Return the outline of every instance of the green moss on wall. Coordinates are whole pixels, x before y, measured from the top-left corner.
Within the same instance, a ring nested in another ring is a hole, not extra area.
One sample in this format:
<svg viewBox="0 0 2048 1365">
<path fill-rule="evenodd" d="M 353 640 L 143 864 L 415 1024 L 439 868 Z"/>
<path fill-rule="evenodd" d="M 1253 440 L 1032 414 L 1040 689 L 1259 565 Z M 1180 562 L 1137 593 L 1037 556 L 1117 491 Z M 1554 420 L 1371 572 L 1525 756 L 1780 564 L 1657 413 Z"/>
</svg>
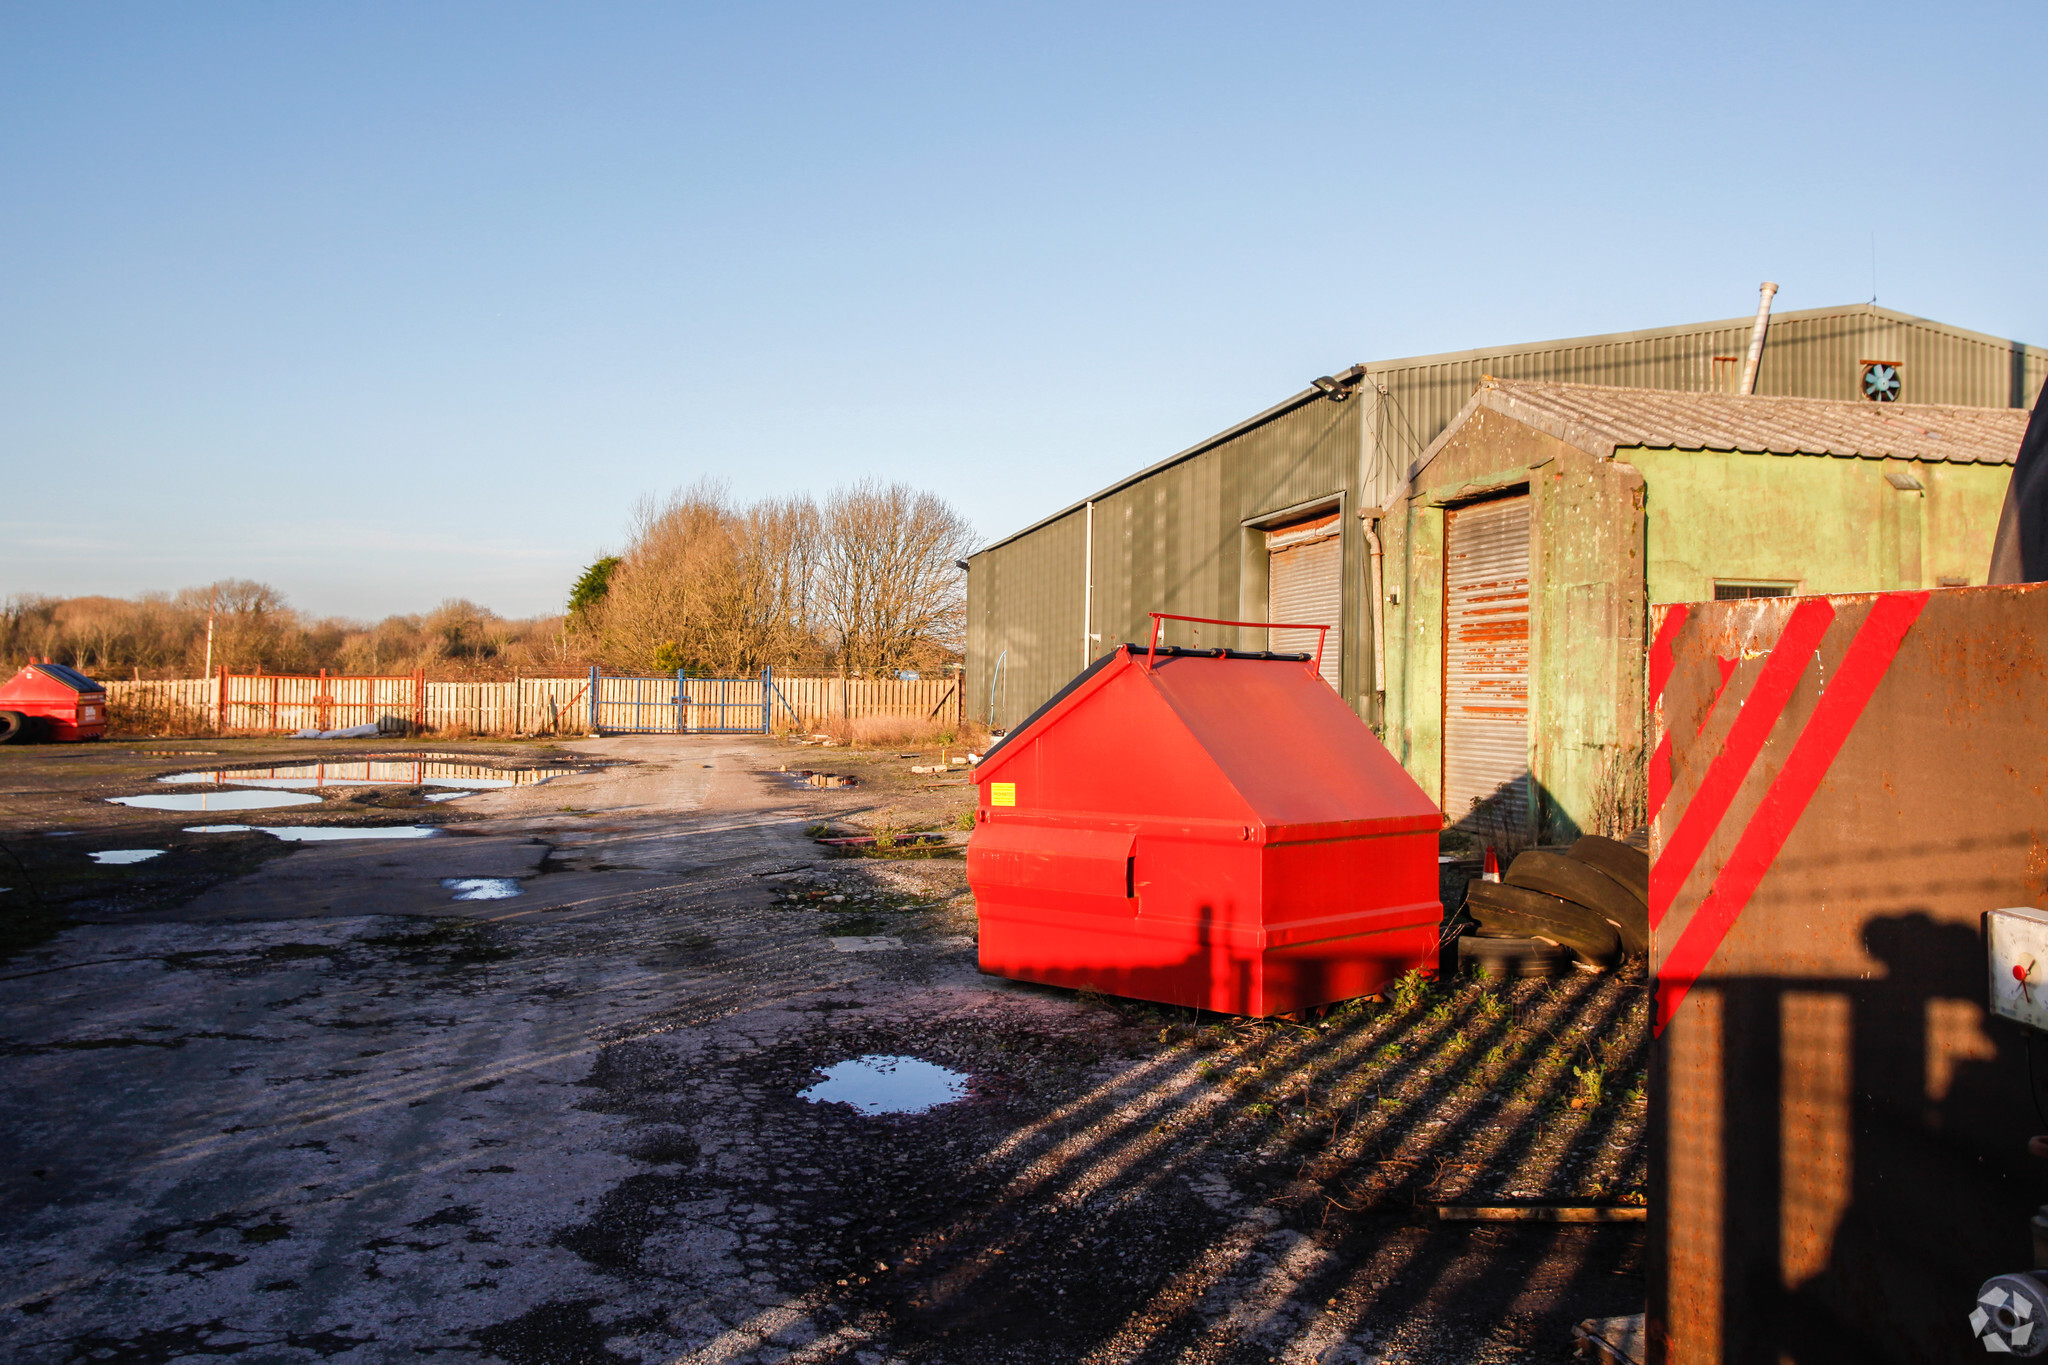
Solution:
<svg viewBox="0 0 2048 1365">
<path fill-rule="evenodd" d="M 1869 459 L 1695 451 L 1633 449 L 1616 455 L 1641 469 L 1647 481 L 1648 596 L 1654 602 L 1711 600 L 1717 581 L 1742 580 L 1788 583 L 1799 593 L 1844 593 L 1938 586 L 1944 576 L 1982 584 L 2010 469 L 2006 466 L 1920 463 Z M 1899 490 L 1885 477 L 1888 469 L 1916 479 L 1922 490 Z"/>
</svg>

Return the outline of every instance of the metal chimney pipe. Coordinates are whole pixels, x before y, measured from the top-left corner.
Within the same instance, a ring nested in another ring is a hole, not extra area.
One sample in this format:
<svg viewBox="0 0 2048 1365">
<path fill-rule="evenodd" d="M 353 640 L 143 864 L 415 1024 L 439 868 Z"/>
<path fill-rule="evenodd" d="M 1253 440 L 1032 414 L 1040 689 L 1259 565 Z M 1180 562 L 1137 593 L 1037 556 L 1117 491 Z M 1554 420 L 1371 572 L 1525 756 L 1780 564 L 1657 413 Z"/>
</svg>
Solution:
<svg viewBox="0 0 2048 1365">
<path fill-rule="evenodd" d="M 1740 393 L 1753 396 L 1770 316 L 1772 300 L 1779 287 L 1776 283 L 1767 281 L 1760 287 L 1760 300 L 1741 383 Z"/>
</svg>

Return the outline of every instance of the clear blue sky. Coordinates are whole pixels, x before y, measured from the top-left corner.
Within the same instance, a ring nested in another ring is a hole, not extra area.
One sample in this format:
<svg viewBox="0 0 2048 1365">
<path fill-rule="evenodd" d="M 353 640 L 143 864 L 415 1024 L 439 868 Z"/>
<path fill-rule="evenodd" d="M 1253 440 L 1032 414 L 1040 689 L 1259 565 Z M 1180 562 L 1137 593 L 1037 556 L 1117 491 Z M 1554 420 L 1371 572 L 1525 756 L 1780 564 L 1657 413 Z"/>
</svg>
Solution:
<svg viewBox="0 0 2048 1365">
<path fill-rule="evenodd" d="M 1306 6 L 471 5 L 0 4 L 0 593 L 135 593 L 241 575 L 271 581 L 307 610 L 373 617 L 464 595 L 512 616 L 554 610 L 581 565 L 620 541 L 632 501 L 713 474 L 744 498 L 878 476 L 940 490 L 992 539 L 1359 360 L 1746 314 L 1767 277 L 1787 310 L 1869 298 L 1875 233 L 1880 303 L 1987 332 L 2048 343 L 2038 114 L 2047 47 L 2038 5 Z"/>
</svg>

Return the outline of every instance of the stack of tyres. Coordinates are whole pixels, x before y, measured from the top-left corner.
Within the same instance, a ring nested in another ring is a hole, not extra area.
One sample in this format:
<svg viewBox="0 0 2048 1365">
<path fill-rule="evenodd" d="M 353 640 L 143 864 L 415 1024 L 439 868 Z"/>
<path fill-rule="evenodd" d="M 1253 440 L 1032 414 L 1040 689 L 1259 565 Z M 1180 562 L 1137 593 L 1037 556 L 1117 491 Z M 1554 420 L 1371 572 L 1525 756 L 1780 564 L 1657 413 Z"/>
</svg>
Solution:
<svg viewBox="0 0 2048 1365">
<path fill-rule="evenodd" d="M 1583 836 L 1565 853 L 1536 850 L 1518 855 L 1501 882 L 1474 882 L 1468 889 L 1465 909 L 1479 928 L 1458 940 L 1459 966 L 1491 976 L 1548 976 L 1562 969 L 1569 959 L 1594 969 L 1609 969 L 1623 956 L 1644 956 L 1648 947 L 1648 856 L 1642 851 L 1600 836 Z"/>
</svg>

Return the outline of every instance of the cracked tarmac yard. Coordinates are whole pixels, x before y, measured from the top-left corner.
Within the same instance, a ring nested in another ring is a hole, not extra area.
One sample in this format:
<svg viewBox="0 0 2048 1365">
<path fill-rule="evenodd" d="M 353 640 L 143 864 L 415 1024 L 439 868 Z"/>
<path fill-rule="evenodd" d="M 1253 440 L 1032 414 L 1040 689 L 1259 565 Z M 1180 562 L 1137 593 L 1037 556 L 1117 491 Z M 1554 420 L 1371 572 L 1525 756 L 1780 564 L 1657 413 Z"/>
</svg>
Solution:
<svg viewBox="0 0 2048 1365">
<path fill-rule="evenodd" d="M 1310 1026 L 1225 1020 L 1001 982 L 974 969 L 972 909 L 959 859 L 827 857 L 806 830 L 876 817 L 892 755 L 844 758 L 864 787 L 813 790 L 780 776 L 793 751 L 765 738 L 649 737 L 557 746 L 617 765 L 468 799 L 446 835 L 325 863 L 316 846 L 235 862 L 221 880 L 96 915 L 74 896 L 65 926 L 0 963 L 0 1357 L 21 1363 L 452 1360 L 530 1365 L 684 1362 L 1374 1362 L 1566 1360 L 1572 1321 L 1641 1310 L 1640 1227 L 1439 1224 L 1427 1206 L 1445 1201 L 1641 1199 L 1640 987 L 1613 977 L 1406 989 Z M 914 1058 L 965 1079 L 905 1113 L 805 1097 L 829 1069 L 863 1058 Z M 439 885 L 474 863 L 526 879 L 516 899 L 456 903 Z M 135 825 L 78 834 L 108 847 L 177 828 Z M 9 828 L 11 849 L 52 831 Z"/>
</svg>

